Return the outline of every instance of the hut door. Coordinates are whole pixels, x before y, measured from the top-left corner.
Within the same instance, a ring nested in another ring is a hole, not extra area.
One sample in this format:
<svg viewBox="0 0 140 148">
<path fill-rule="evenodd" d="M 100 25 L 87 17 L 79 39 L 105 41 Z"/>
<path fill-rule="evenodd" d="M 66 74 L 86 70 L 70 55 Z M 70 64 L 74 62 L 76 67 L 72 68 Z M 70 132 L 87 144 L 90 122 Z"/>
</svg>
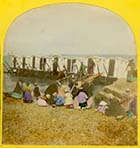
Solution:
<svg viewBox="0 0 140 148">
<path fill-rule="evenodd" d="M 13 62 L 13 67 L 16 68 L 17 63 L 17 59 L 18 58 L 14 57 Z"/>
<path fill-rule="evenodd" d="M 108 76 L 114 76 L 115 66 L 115 60 L 114 59 L 110 59 L 109 64 L 108 72 Z"/>
<path fill-rule="evenodd" d="M 45 71 L 46 62 L 46 58 L 43 58 L 43 70 Z"/>
<path fill-rule="evenodd" d="M 32 67 L 34 70 L 35 66 L 35 57 L 33 57 L 32 62 Z"/>
<path fill-rule="evenodd" d="M 26 59 L 27 58 L 23 57 L 23 61 L 22 65 L 23 69 L 25 69 L 26 63 Z"/>
<path fill-rule="evenodd" d="M 67 69 L 69 73 L 71 69 L 71 59 L 68 59 L 67 62 Z"/>
<path fill-rule="evenodd" d="M 40 65 L 40 70 L 42 70 L 42 66 L 43 60 L 44 59 L 40 58 L 40 63 L 39 67 Z"/>
</svg>

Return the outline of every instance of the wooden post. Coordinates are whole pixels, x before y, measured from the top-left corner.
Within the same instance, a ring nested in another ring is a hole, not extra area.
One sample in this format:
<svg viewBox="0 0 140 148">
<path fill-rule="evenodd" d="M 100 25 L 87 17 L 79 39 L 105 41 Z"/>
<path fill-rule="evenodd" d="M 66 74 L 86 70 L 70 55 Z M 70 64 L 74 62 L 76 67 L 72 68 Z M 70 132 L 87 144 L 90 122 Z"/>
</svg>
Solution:
<svg viewBox="0 0 140 148">
<path fill-rule="evenodd" d="M 43 58 L 43 70 L 45 71 L 46 62 L 46 58 Z"/>
<path fill-rule="evenodd" d="M 42 60 L 44 59 L 40 58 L 40 70 L 42 70 L 42 63 L 43 61 Z"/>
<path fill-rule="evenodd" d="M 25 69 L 26 63 L 26 59 L 27 58 L 23 57 L 22 68 Z"/>
<path fill-rule="evenodd" d="M 14 57 L 13 62 L 13 67 L 16 68 L 17 64 L 17 59 L 18 58 Z"/>
<path fill-rule="evenodd" d="M 32 69 L 36 68 L 35 67 L 35 57 L 33 55 L 32 62 Z"/>
<path fill-rule="evenodd" d="M 67 59 L 67 71 L 70 72 L 71 68 L 71 59 Z"/>
<path fill-rule="evenodd" d="M 114 76 L 115 66 L 115 59 L 110 59 L 109 63 L 108 72 L 108 76 Z"/>
</svg>

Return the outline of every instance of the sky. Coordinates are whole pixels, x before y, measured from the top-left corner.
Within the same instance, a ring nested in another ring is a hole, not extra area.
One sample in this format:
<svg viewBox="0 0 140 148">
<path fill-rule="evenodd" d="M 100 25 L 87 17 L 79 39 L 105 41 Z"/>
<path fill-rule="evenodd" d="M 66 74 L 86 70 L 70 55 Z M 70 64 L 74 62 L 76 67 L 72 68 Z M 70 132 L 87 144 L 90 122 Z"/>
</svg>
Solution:
<svg viewBox="0 0 140 148">
<path fill-rule="evenodd" d="M 20 56 L 43 56 L 53 54 L 65 54 L 72 55 L 76 54 L 87 55 L 102 55 L 106 54 L 117 55 L 136 55 L 136 48 L 135 41 L 133 33 L 130 28 L 124 20 L 119 16 L 106 9 L 98 7 L 88 5 L 80 4 L 59 4 L 55 5 L 51 5 L 39 8 L 33 9 L 16 18 L 16 19 L 12 24 L 7 32 L 4 47 L 4 54 L 12 54 Z"/>
</svg>

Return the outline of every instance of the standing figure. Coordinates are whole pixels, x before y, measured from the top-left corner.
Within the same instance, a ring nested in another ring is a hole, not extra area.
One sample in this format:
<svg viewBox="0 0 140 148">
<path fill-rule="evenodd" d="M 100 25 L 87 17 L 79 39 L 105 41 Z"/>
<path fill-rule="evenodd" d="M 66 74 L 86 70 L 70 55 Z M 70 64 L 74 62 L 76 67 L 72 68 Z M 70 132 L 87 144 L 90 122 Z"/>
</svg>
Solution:
<svg viewBox="0 0 140 148">
<path fill-rule="evenodd" d="M 89 58 L 88 61 L 88 69 L 87 70 L 88 74 L 94 74 L 95 63 L 92 58 Z"/>
<path fill-rule="evenodd" d="M 130 59 L 126 68 L 127 72 L 127 81 L 130 82 L 134 81 L 136 78 L 136 67 L 134 61 L 134 59 L 131 59 L 131 61 Z"/>
<path fill-rule="evenodd" d="M 17 66 L 17 61 L 16 57 L 14 57 L 13 62 L 13 67 L 16 68 Z"/>
<path fill-rule="evenodd" d="M 72 70 L 72 71 L 74 74 L 75 76 L 78 72 L 78 67 L 76 63 L 77 62 L 73 63 Z"/>
</svg>

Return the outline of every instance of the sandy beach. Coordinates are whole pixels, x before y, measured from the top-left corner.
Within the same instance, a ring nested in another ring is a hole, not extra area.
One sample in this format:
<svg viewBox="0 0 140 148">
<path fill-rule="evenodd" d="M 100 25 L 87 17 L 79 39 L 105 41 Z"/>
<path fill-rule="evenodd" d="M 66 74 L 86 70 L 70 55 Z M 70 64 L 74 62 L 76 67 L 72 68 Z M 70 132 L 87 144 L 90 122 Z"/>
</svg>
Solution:
<svg viewBox="0 0 140 148">
<path fill-rule="evenodd" d="M 94 108 L 85 110 L 81 110 L 67 109 L 64 107 L 54 107 L 56 108 L 48 107 L 41 107 L 34 103 L 30 104 L 25 104 L 22 100 L 18 100 L 8 97 L 4 97 L 3 102 L 3 137 L 2 142 L 3 144 L 26 145 L 137 145 L 137 119 L 132 117 L 130 118 L 126 117 L 119 120 L 114 117 L 110 116 L 110 117 L 96 112 Z M 128 84 L 131 86 L 136 86 L 136 82 Z M 120 87 L 117 83 L 116 86 Z M 127 83 L 121 83 L 126 84 Z"/>
</svg>

